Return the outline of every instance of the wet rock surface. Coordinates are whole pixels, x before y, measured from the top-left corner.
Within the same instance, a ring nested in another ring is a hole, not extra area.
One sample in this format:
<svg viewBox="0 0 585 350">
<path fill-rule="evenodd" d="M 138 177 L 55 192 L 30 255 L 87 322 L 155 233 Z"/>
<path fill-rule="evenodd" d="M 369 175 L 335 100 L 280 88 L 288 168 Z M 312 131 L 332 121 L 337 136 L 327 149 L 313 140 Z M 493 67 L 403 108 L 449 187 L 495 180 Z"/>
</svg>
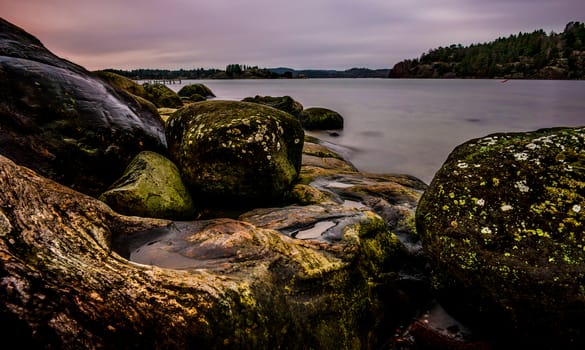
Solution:
<svg viewBox="0 0 585 350">
<path fill-rule="evenodd" d="M 43 175 L 87 194 L 98 195 L 118 177 L 132 158 L 142 150 L 152 150 L 165 154 L 166 146 L 162 121 L 158 115 L 127 95 L 121 94 L 81 67 L 52 55 L 38 40 L 18 28 L 0 19 L 0 152 L 19 163 L 28 166 Z"/>
</svg>

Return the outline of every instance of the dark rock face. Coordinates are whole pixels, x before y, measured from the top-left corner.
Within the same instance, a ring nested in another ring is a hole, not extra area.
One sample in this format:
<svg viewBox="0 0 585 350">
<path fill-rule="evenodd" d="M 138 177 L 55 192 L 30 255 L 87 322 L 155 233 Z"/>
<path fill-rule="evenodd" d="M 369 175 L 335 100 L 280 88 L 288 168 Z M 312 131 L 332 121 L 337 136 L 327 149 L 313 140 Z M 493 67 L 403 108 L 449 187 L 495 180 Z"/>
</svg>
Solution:
<svg viewBox="0 0 585 350">
<path fill-rule="evenodd" d="M 338 113 L 332 110 L 326 108 L 318 107 L 314 107 L 312 108 L 308 108 L 303 110 L 300 115 L 300 120 L 303 127 L 308 130 L 334 130 L 343 129 L 343 125 L 344 121 L 342 116 Z"/>
<path fill-rule="evenodd" d="M 416 224 L 424 246 L 434 264 L 433 276 L 436 287 L 444 301 L 444 305 L 467 321 L 497 330 L 495 334 L 513 335 L 522 341 L 529 339 L 538 345 L 546 342 L 583 344 L 585 332 L 585 178 L 585 128 L 557 128 L 526 133 L 497 134 L 470 141 L 456 148 L 451 154 L 421 198 L 417 211 Z"/>
<path fill-rule="evenodd" d="M 45 176 L 90 195 L 97 195 L 107 188 L 121 173 L 133 157 L 141 151 L 148 149 L 165 154 L 163 122 L 158 115 L 126 94 L 121 94 L 79 66 L 58 58 L 51 53 L 35 38 L 7 22 L 0 20 L 0 152 L 20 164 L 31 168 Z"/>
<path fill-rule="evenodd" d="M 257 103 L 265 105 L 281 110 L 290 114 L 297 118 L 299 118 L 303 108 L 302 104 L 292 98 L 293 97 L 287 96 L 274 97 L 272 96 L 261 96 L 257 95 L 254 97 L 245 97 L 242 101 L 246 102 L 250 102 Z"/>
<path fill-rule="evenodd" d="M 219 201 L 224 205 L 253 204 L 280 201 L 296 179 L 300 171 L 304 133 L 298 121 L 286 113 L 260 104 L 232 101 L 206 101 L 192 104 L 177 111 L 166 122 L 166 134 L 171 158 L 178 166 L 187 184 L 191 186 L 194 196 L 204 201 Z"/>
</svg>

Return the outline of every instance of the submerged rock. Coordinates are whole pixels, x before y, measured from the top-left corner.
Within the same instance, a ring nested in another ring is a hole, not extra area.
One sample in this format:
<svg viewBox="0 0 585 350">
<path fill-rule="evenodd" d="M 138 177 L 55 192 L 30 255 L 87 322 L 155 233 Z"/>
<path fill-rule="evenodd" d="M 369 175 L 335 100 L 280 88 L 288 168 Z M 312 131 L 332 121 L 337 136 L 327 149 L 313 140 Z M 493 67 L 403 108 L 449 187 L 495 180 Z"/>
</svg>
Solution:
<svg viewBox="0 0 585 350">
<path fill-rule="evenodd" d="M 193 104 L 178 110 L 168 118 L 166 125 L 166 134 L 171 157 L 178 166 L 184 179 L 196 196 L 207 202 L 220 203 L 224 206 L 249 206 L 277 202 L 281 202 L 300 172 L 304 133 L 298 121 L 288 114 L 273 108 L 253 103 L 230 101 L 206 101 Z"/>
<path fill-rule="evenodd" d="M 180 97 L 187 98 L 196 102 L 200 101 L 205 100 L 210 97 L 215 97 L 215 95 L 210 88 L 203 84 L 198 83 L 196 84 L 190 84 L 182 87 L 177 93 Z"/>
<path fill-rule="evenodd" d="M 183 183 L 178 169 L 175 164 L 163 156 L 153 152 L 145 151 L 136 156 L 128 166 L 121 178 L 114 182 L 107 191 L 100 195 L 99 199 L 121 214 L 170 219 L 194 219 L 195 209 L 194 204 L 189 192 Z"/>
<path fill-rule="evenodd" d="M 433 279 L 445 307 L 466 322 L 491 331 L 503 337 L 512 336 L 520 343 L 538 346 L 585 344 L 585 253 L 585 128 L 557 128 L 524 133 L 496 134 L 464 143 L 452 152 L 421 198 L 417 211 L 416 224 L 425 249 L 433 263 Z"/>
<path fill-rule="evenodd" d="M 308 130 L 336 130 L 343 129 L 344 122 L 343 118 L 339 113 L 329 109 L 320 107 L 311 107 L 303 110 L 300 115 L 300 120 L 303 127 Z"/>
<path fill-rule="evenodd" d="M 39 40 L 0 18 L 0 152 L 16 162 L 31 168 L 45 176 L 90 195 L 97 195 L 105 190 L 122 172 L 131 159 L 142 150 L 151 150 L 164 154 L 166 150 L 163 123 L 157 113 L 128 94 L 122 93 L 81 67 L 56 56 L 46 49 Z"/>
<path fill-rule="evenodd" d="M 242 101 L 246 102 L 250 102 L 257 103 L 269 106 L 283 111 L 288 113 L 292 115 L 298 119 L 300 115 L 303 110 L 302 104 L 289 96 L 261 96 L 257 95 L 253 97 L 245 97 Z"/>
</svg>

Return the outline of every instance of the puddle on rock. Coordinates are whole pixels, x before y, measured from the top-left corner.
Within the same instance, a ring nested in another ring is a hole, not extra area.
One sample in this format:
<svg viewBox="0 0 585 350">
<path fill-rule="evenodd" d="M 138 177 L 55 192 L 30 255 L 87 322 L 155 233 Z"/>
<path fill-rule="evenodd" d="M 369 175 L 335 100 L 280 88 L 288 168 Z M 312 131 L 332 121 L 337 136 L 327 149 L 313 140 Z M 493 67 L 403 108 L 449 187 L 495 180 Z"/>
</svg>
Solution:
<svg viewBox="0 0 585 350">
<path fill-rule="evenodd" d="M 322 221 L 321 222 L 317 222 L 314 226 L 308 229 L 299 231 L 293 235 L 294 238 L 301 239 L 319 239 L 324 232 L 328 229 L 336 225 L 333 221 Z"/>
<path fill-rule="evenodd" d="M 176 222 L 166 227 L 157 228 L 129 236 L 121 235 L 113 241 L 113 249 L 123 257 L 135 263 L 146 265 L 153 265 L 164 268 L 181 269 L 217 268 L 234 261 L 238 254 L 254 256 L 258 247 L 252 245 L 246 246 L 249 242 L 246 225 L 229 219 L 221 221 Z M 234 246 L 230 245 L 231 241 L 235 241 Z"/>
<path fill-rule="evenodd" d="M 344 200 L 343 204 L 342 202 L 343 207 L 347 208 L 356 209 L 363 209 L 368 207 L 363 204 L 363 203 L 357 201 L 349 200 Z"/>
<path fill-rule="evenodd" d="M 334 188 L 348 188 L 356 185 L 354 184 L 350 184 L 337 181 L 332 181 L 325 184 L 325 187 Z"/>
</svg>

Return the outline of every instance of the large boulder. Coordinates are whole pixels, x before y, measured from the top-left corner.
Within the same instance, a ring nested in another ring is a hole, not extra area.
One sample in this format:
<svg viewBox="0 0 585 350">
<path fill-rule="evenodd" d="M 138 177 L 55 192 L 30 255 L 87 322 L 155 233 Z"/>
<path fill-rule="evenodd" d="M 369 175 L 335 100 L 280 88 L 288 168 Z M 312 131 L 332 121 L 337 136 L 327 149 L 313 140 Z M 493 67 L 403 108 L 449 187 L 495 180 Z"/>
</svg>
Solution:
<svg viewBox="0 0 585 350">
<path fill-rule="evenodd" d="M 158 114 L 128 95 L 120 92 L 79 66 L 59 58 L 46 49 L 38 40 L 18 27 L 0 19 L 0 153 L 21 164 L 31 168 L 45 176 L 90 195 L 97 195 L 105 190 L 121 173 L 134 156 L 143 150 L 152 150 L 165 154 L 166 148 L 163 123 Z"/>
<path fill-rule="evenodd" d="M 259 103 L 265 105 L 281 110 L 288 113 L 292 115 L 298 119 L 304 107 L 301 103 L 295 100 L 289 96 L 263 96 L 257 95 L 253 97 L 247 97 L 241 100 L 247 102 Z"/>
<path fill-rule="evenodd" d="M 128 166 L 122 176 L 105 192 L 99 198 L 119 213 L 127 215 L 135 215 L 147 217 L 173 219 L 193 219 L 195 212 L 193 201 L 188 190 L 183 183 L 178 169 L 175 164 L 165 157 L 154 152 L 144 151 L 137 155 Z"/>
<path fill-rule="evenodd" d="M 170 116 L 166 124 L 166 133 L 171 159 L 177 164 L 185 181 L 191 188 L 198 200 L 205 202 L 215 202 L 230 206 L 262 204 L 281 201 L 300 172 L 304 133 L 298 121 L 288 114 L 273 108 L 253 103 L 230 101 L 207 101 L 195 103 L 180 109 Z"/>
<path fill-rule="evenodd" d="M 334 130 L 343 129 L 344 123 L 344 119 L 339 113 L 334 111 L 327 108 L 319 107 L 312 107 L 303 110 L 300 114 L 300 120 L 303 127 L 308 130 Z"/>
<path fill-rule="evenodd" d="M 523 133 L 496 134 L 464 143 L 451 153 L 420 200 L 415 221 L 425 249 L 433 263 L 433 279 L 440 297 L 451 312 L 470 324 L 504 337 L 511 337 L 524 346 L 585 345 L 585 128 L 556 128 Z"/>
</svg>

